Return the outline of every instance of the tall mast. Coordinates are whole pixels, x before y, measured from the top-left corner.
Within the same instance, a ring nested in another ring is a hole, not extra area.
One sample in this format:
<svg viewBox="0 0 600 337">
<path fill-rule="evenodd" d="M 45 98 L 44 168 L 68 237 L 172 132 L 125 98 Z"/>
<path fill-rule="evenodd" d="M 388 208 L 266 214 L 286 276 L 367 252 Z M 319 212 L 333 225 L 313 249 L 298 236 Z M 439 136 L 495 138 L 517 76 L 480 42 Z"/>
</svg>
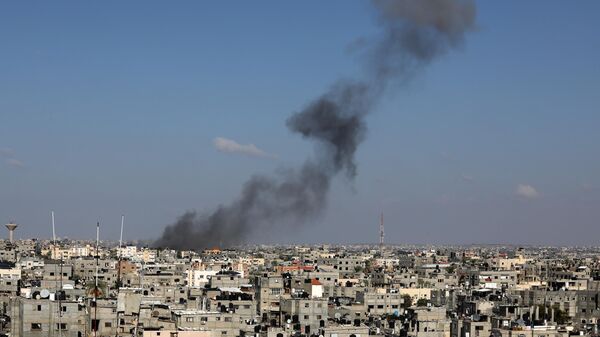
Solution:
<svg viewBox="0 0 600 337">
<path fill-rule="evenodd" d="M 98 277 L 99 257 L 99 230 L 100 226 L 98 221 L 96 231 L 96 239 L 95 256 L 96 260 L 95 273 L 95 285 L 97 291 L 98 283 Z"/>
<path fill-rule="evenodd" d="M 56 289 L 55 295 L 58 299 L 58 321 L 59 319 L 58 328 L 58 335 L 61 336 L 62 334 L 62 295 L 61 293 L 63 285 L 62 286 L 63 280 L 62 281 L 63 273 L 63 255 L 61 251 L 59 277 L 60 282 Z M 53 242 L 54 258 L 57 259 L 56 247 L 57 249 L 56 242 L 55 219 L 55 215 L 53 209 L 51 212 L 51 217 L 53 237 Z"/>
<path fill-rule="evenodd" d="M 121 217 L 121 224 L 120 235 L 118 251 L 118 267 L 117 288 L 117 292 L 118 294 L 120 289 L 121 283 L 121 268 L 122 252 L 121 254 L 123 235 L 124 221 L 125 217 L 123 214 Z"/>
<path fill-rule="evenodd" d="M 53 240 L 53 244 L 55 250 L 56 247 L 56 239 L 55 224 L 55 220 L 54 211 L 51 211 L 52 230 Z M 56 254 L 56 252 L 54 253 Z M 56 259 L 56 255 L 55 256 Z"/>
<path fill-rule="evenodd" d="M 380 216 L 380 224 L 379 242 L 380 248 L 382 251 L 384 244 L 384 238 L 385 234 L 384 229 L 384 222 L 383 211 Z"/>
<path fill-rule="evenodd" d="M 98 288 L 98 279 L 99 257 L 99 230 L 100 226 L 98 221 L 97 223 L 96 234 L 96 251 L 95 255 L 96 261 L 95 272 L 95 276 L 94 299 L 94 325 L 95 323 L 94 336 L 98 335 L 97 334 L 97 330 L 99 329 L 99 323 L 97 319 L 97 310 L 98 302 L 97 304 Z"/>
<path fill-rule="evenodd" d="M 120 293 L 121 281 L 121 261 L 122 255 L 121 251 L 122 247 L 123 234 L 124 220 L 125 216 L 123 214 L 121 217 L 121 226 L 119 243 L 118 252 L 118 264 L 117 285 L 117 304 L 119 299 L 118 294 Z M 118 336 L 119 322 L 119 312 L 117 309 L 117 313 L 116 315 L 117 319 L 116 326 L 116 332 L 115 336 Z"/>
<path fill-rule="evenodd" d="M 119 249 L 119 258 L 120 256 L 120 249 L 122 246 L 123 235 L 124 221 L 125 217 L 123 214 L 121 217 L 121 228 L 120 232 Z"/>
</svg>

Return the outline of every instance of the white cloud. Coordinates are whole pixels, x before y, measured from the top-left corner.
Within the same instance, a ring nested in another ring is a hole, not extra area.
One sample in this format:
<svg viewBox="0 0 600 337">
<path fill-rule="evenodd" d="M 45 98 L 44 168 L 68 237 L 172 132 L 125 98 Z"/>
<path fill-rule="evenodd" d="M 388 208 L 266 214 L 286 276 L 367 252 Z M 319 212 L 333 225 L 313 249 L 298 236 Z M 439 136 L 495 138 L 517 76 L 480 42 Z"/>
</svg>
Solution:
<svg viewBox="0 0 600 337">
<path fill-rule="evenodd" d="M 233 140 L 221 137 L 218 137 L 213 140 L 214 147 L 219 151 L 224 152 L 241 154 L 254 157 L 271 158 L 275 158 L 276 156 L 272 154 L 266 152 L 253 144 L 240 144 Z"/>
<path fill-rule="evenodd" d="M 446 151 L 442 151 L 440 154 L 443 159 L 449 161 L 454 161 L 456 159 L 454 155 Z"/>
<path fill-rule="evenodd" d="M 9 157 L 14 155 L 14 151 L 12 149 L 8 148 L 0 148 L 0 156 L 7 157 Z"/>
<path fill-rule="evenodd" d="M 17 168 L 22 168 L 25 166 L 23 162 L 15 158 L 15 153 L 12 149 L 8 148 L 0 148 L 0 158 L 5 158 L 5 163 L 10 166 Z"/>
<path fill-rule="evenodd" d="M 6 158 L 6 163 L 11 166 L 14 167 L 18 168 L 22 168 L 24 167 L 24 163 L 21 161 L 17 159 L 13 158 L 8 158 L 7 160 Z"/>
<path fill-rule="evenodd" d="M 475 180 L 473 176 L 466 174 L 462 174 L 461 176 L 462 180 L 469 182 L 473 182 Z"/>
<path fill-rule="evenodd" d="M 526 184 L 519 184 L 516 189 L 515 193 L 516 195 L 524 198 L 533 199 L 537 198 L 541 195 L 540 194 L 533 186 Z"/>
</svg>

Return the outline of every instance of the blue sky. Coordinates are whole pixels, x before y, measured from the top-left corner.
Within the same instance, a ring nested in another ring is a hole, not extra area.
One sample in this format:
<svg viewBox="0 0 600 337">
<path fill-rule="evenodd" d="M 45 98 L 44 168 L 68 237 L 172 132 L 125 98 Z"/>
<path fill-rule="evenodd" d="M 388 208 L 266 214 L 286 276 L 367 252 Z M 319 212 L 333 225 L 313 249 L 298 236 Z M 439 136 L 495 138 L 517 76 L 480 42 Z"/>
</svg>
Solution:
<svg viewBox="0 0 600 337">
<path fill-rule="evenodd" d="M 361 56 L 348 51 L 353 42 L 376 31 L 374 14 L 368 1 L 323 1 L 273 2 L 119 2 L 85 3 L 68 1 L 0 3 L 0 220 L 20 222 L 16 237 L 51 236 L 49 210 L 57 211 L 58 235 L 81 238 L 94 236 L 95 222 L 101 220 L 105 239 L 118 239 L 120 214 L 127 214 L 126 238 L 154 238 L 185 209 L 205 211 L 233 199 L 249 176 L 296 165 L 312 154 L 312 145 L 286 130 L 285 120 L 338 78 L 360 76 Z M 464 46 L 424 70 L 409 85 L 389 93 L 369 120 L 369 135 L 357 154 L 358 176 L 352 183 L 341 177 L 335 181 L 326 217 L 293 231 L 273 232 L 260 240 L 268 242 L 377 242 L 379 211 L 385 211 L 387 242 L 425 243 L 595 244 L 600 231 L 600 131 L 600 44 L 599 1 L 478 2 L 478 30 L 469 35 Z M 217 136 L 253 145 L 277 158 L 218 151 L 213 142 Z"/>
</svg>

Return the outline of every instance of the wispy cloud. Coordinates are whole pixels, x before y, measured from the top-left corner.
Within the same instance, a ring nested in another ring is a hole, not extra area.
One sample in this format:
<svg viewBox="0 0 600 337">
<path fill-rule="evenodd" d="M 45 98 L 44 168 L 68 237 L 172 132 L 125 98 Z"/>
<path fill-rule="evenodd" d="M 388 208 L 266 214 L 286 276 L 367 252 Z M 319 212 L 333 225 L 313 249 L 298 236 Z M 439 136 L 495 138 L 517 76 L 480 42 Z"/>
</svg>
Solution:
<svg viewBox="0 0 600 337">
<path fill-rule="evenodd" d="M 455 161 L 456 159 L 456 157 L 451 153 L 446 151 L 442 151 L 440 154 L 441 158 L 447 161 Z"/>
<path fill-rule="evenodd" d="M 0 156 L 5 157 L 9 157 L 14 155 L 14 151 L 12 149 L 8 148 L 0 148 Z"/>
<path fill-rule="evenodd" d="M 0 148 L 0 157 L 4 158 L 5 163 L 10 166 L 17 168 L 24 168 L 24 163 L 20 160 L 16 158 L 15 157 L 15 153 L 12 149 L 8 148 Z"/>
<path fill-rule="evenodd" d="M 464 181 L 469 182 L 473 182 L 475 180 L 473 176 L 468 174 L 463 174 L 465 173 L 461 174 L 461 179 Z"/>
<path fill-rule="evenodd" d="M 259 148 L 253 144 L 241 144 L 233 140 L 221 137 L 218 137 L 213 140 L 214 147 L 219 151 L 223 152 L 240 154 L 248 156 L 256 157 L 269 158 L 276 158 L 276 156 L 265 151 Z"/>
<path fill-rule="evenodd" d="M 588 183 L 584 183 L 580 185 L 580 188 L 585 191 L 591 191 L 595 189 L 593 185 Z"/>
<path fill-rule="evenodd" d="M 17 159 L 13 158 L 8 158 L 7 160 L 6 158 L 6 163 L 11 166 L 14 167 L 18 168 L 22 168 L 25 166 L 23 162 Z"/>
<path fill-rule="evenodd" d="M 532 199 L 539 198 L 540 194 L 534 187 L 528 184 L 519 184 L 516 189 L 515 192 L 516 195 L 523 198 Z"/>
</svg>

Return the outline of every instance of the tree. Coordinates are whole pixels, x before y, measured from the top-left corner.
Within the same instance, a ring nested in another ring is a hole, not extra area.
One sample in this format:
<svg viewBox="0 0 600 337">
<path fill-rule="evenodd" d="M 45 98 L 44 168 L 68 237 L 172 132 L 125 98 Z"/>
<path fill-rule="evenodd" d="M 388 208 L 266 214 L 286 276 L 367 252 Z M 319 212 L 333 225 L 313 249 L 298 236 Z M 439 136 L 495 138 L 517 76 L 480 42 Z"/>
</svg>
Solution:
<svg viewBox="0 0 600 337">
<path fill-rule="evenodd" d="M 410 295 L 406 294 L 402 296 L 403 301 L 401 305 L 402 308 L 406 309 L 412 306 L 412 298 Z"/>
<path fill-rule="evenodd" d="M 555 305 L 553 306 L 554 312 L 554 319 L 557 324 L 561 325 L 565 324 L 569 322 L 570 318 L 566 311 L 562 310 L 561 310 L 559 305 Z"/>
<path fill-rule="evenodd" d="M 423 298 L 419 299 L 418 299 L 417 303 L 416 303 L 418 307 L 423 307 L 428 305 L 428 300 Z"/>
</svg>

